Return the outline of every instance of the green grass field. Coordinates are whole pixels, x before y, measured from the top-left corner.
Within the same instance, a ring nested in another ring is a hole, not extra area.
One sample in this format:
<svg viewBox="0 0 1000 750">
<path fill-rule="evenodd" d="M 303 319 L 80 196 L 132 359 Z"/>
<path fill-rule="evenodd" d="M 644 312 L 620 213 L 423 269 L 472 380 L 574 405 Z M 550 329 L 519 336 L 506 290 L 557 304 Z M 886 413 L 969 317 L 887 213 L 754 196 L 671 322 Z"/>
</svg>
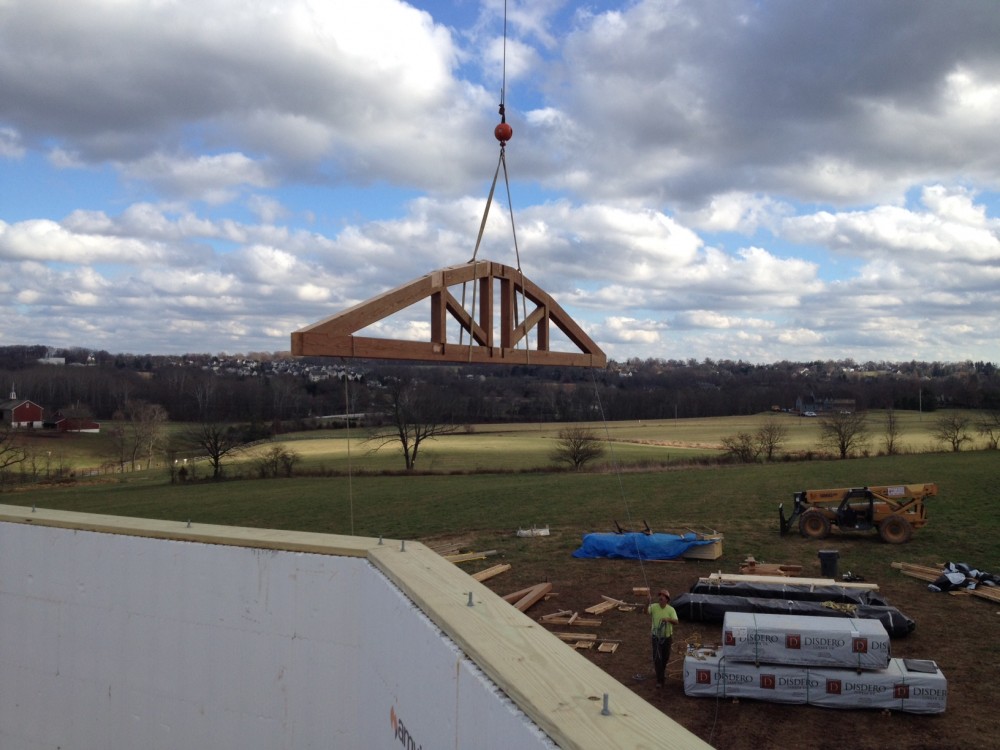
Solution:
<svg viewBox="0 0 1000 750">
<path fill-rule="evenodd" d="M 607 450 L 601 462 L 608 467 L 648 467 L 681 462 L 700 457 L 721 455 L 720 442 L 723 437 L 743 432 L 752 433 L 768 420 L 775 420 L 788 430 L 782 452 L 799 454 L 820 449 L 820 420 L 779 413 L 705 419 L 583 423 L 605 442 Z M 427 441 L 421 446 L 416 468 L 428 472 L 520 471 L 544 469 L 552 466 L 551 453 L 563 424 L 519 424 L 515 425 L 474 425 L 468 430 Z M 300 457 L 300 468 L 304 471 L 396 471 L 404 468 L 398 447 L 389 445 L 374 453 L 372 444 L 364 442 L 369 432 L 361 429 L 297 433 L 283 436 L 280 441 Z M 942 448 L 932 437 L 935 416 L 911 412 L 897 412 L 900 425 L 899 450 L 904 453 L 933 451 Z M 884 412 L 869 413 L 869 454 L 874 455 L 884 450 Z"/>
<path fill-rule="evenodd" d="M 614 521 L 639 528 L 644 520 L 655 530 L 686 528 L 718 530 L 725 535 L 727 556 L 798 562 L 802 553 L 813 559 L 816 547 L 796 535 L 779 536 L 777 506 L 798 489 L 937 481 L 941 493 L 929 501 L 931 522 L 906 545 L 907 560 L 927 564 L 962 558 L 988 570 L 1000 569 L 1000 521 L 993 511 L 1000 474 L 1000 452 L 980 450 L 832 460 L 802 461 L 720 467 L 692 467 L 655 471 L 621 469 L 589 472 L 518 472 L 394 475 L 353 474 L 346 476 L 169 484 L 163 471 L 99 477 L 72 486 L 14 491 L 3 496 L 6 503 L 140 517 L 413 539 L 460 533 L 478 535 L 491 546 L 520 527 L 548 525 L 561 533 L 568 555 L 585 531 L 611 531 Z M 466 469 L 485 466 L 489 453 L 496 454 L 495 467 L 514 468 L 546 439 L 527 430 L 523 433 L 455 436 L 449 440 L 468 440 L 474 447 L 464 452 L 439 447 L 438 465 Z M 848 545 L 872 565 L 888 564 L 899 549 L 871 537 L 838 536 L 837 543 Z M 298 451 L 318 450 L 311 460 L 332 462 L 327 451 L 318 447 L 338 440 L 299 440 L 288 443 Z"/>
</svg>

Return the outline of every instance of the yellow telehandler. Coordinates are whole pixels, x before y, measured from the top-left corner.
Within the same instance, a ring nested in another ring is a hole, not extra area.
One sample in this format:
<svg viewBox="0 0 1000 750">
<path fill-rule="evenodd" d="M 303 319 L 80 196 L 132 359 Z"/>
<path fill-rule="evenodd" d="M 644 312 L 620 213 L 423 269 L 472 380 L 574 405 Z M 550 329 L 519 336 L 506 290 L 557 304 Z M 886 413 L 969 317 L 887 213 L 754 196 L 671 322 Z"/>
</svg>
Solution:
<svg viewBox="0 0 1000 750">
<path fill-rule="evenodd" d="M 834 525 L 843 531 L 867 531 L 876 530 L 885 542 L 896 544 L 909 542 L 914 530 L 927 524 L 925 498 L 937 494 L 937 484 L 926 483 L 799 491 L 793 494 L 794 508 L 789 518 L 785 518 L 783 503 L 779 505 L 780 526 L 782 535 L 788 533 L 797 519 L 799 532 L 807 538 L 818 539 L 826 538 Z"/>
</svg>

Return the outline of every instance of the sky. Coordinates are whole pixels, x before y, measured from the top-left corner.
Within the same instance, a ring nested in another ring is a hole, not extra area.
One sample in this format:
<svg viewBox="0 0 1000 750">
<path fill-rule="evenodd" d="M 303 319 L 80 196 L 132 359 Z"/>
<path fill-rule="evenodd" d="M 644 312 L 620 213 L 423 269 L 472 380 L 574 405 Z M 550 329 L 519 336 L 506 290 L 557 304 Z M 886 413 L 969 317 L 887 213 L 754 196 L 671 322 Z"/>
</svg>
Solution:
<svg viewBox="0 0 1000 750">
<path fill-rule="evenodd" d="M 0 342 L 157 354 L 288 352 L 291 333 L 435 270 L 478 258 L 516 267 L 549 293 L 612 359 L 783 361 L 1000 361 L 1000 5 L 994 0 L 689 0 L 438 0 L 198 0 L 0 0 Z M 429 309 L 421 305 L 377 324 L 367 335 L 428 340 Z M 480 247 L 475 245 L 501 151 L 493 134 L 501 98 L 512 130 Z"/>
</svg>

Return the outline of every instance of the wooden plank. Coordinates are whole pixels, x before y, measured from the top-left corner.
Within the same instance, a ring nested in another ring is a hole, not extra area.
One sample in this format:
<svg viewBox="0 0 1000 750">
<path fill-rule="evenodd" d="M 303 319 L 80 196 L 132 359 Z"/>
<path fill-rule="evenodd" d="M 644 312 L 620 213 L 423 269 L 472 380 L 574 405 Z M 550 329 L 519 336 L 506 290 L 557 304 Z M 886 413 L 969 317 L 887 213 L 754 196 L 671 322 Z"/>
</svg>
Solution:
<svg viewBox="0 0 1000 750">
<path fill-rule="evenodd" d="M 577 617 L 575 620 L 571 617 L 564 617 L 550 617 L 546 619 L 539 618 L 543 623 L 551 625 L 563 625 L 568 626 L 573 625 L 581 627 L 598 627 L 602 624 L 602 620 L 590 618 L 581 618 Z"/>
<path fill-rule="evenodd" d="M 618 649 L 619 643 L 606 641 L 599 644 L 598 649 L 599 652 L 608 653 L 614 653 Z"/>
<path fill-rule="evenodd" d="M 544 622 L 551 620 L 557 619 L 568 616 L 572 614 L 572 610 L 560 610 L 560 611 L 553 613 L 545 615 L 539 616 L 539 621 Z"/>
<path fill-rule="evenodd" d="M 710 583 L 733 582 L 771 583 L 792 586 L 837 586 L 843 588 L 865 590 L 878 590 L 878 585 L 873 583 L 844 582 L 829 578 L 812 578 L 777 576 L 712 573 L 706 578 L 700 578 L 701 581 Z"/>
<path fill-rule="evenodd" d="M 481 559 L 498 554 L 498 550 L 487 550 L 489 551 L 477 552 L 472 552 L 442 555 L 449 561 L 455 563 Z"/>
<path fill-rule="evenodd" d="M 604 602 L 592 606 L 585 609 L 584 611 L 590 614 L 602 614 L 618 606 L 615 602 L 604 601 Z"/>
<path fill-rule="evenodd" d="M 595 641 L 599 637 L 595 634 L 585 633 L 553 632 L 554 635 L 564 641 L 573 642 L 583 640 L 588 640 Z"/>
<path fill-rule="evenodd" d="M 503 595 L 502 599 L 512 604 L 517 601 L 518 601 L 526 595 L 532 592 L 537 586 L 533 585 L 520 590 Z"/>
<path fill-rule="evenodd" d="M 543 598 L 551 591 L 553 585 L 549 582 L 545 582 L 532 587 L 519 599 L 511 603 L 515 608 L 522 612 L 524 612 Z"/>
<path fill-rule="evenodd" d="M 511 564 L 502 563 L 478 572 L 471 575 L 473 579 L 481 582 L 492 578 L 511 569 Z"/>
</svg>

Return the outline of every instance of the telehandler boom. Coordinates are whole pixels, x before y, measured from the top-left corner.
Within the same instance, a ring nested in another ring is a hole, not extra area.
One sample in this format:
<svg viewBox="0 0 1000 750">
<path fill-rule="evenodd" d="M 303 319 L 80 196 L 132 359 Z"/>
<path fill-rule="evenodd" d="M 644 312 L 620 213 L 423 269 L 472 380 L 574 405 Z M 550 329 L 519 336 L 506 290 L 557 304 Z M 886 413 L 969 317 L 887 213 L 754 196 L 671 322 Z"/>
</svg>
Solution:
<svg viewBox="0 0 1000 750">
<path fill-rule="evenodd" d="M 779 504 L 780 527 L 782 535 L 788 533 L 797 519 L 799 532 L 807 538 L 822 539 L 828 536 L 833 525 L 844 531 L 867 531 L 876 530 L 884 541 L 895 544 L 909 542 L 914 530 L 927 524 L 925 498 L 937 494 L 937 484 L 926 483 L 799 491 L 793 494 L 794 508 L 789 518 L 785 518 L 783 504 Z"/>
</svg>

